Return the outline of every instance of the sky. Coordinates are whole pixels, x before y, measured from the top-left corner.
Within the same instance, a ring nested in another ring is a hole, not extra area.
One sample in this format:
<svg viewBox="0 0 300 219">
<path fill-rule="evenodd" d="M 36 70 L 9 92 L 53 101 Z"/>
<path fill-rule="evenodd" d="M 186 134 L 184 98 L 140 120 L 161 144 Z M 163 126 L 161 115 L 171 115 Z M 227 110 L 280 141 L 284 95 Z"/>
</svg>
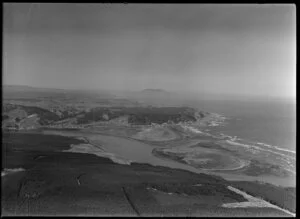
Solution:
<svg viewBox="0 0 300 219">
<path fill-rule="evenodd" d="M 3 44 L 3 83 L 49 88 L 139 90 L 150 88 L 181 92 L 203 93 L 253 96 L 296 97 L 296 5 L 253 4 L 249 5 L 185 4 L 120 4 L 30 3 L 5 3 L 4 7 Z"/>
</svg>

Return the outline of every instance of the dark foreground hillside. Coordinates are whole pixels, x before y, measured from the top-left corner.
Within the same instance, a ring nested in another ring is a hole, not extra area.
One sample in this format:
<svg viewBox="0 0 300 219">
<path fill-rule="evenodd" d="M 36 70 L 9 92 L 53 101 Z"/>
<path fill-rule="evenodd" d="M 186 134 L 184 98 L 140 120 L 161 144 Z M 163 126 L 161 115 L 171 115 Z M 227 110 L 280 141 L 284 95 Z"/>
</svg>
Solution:
<svg viewBox="0 0 300 219">
<path fill-rule="evenodd" d="M 239 181 L 235 181 L 237 182 L 232 182 L 235 187 L 252 195 L 257 196 L 258 196 L 271 203 L 281 207 L 288 210 L 292 212 L 296 212 L 296 193 L 295 188 L 291 187 L 284 188 L 276 186 L 269 184 L 262 184 L 255 182 Z"/>
<path fill-rule="evenodd" d="M 3 155 L 2 168 L 24 168 L 25 171 L 9 174 L 2 177 L 2 215 L 93 215 L 156 216 L 240 216 L 288 216 L 280 211 L 268 208 L 251 208 L 229 209 L 221 207 L 222 203 L 240 202 L 246 201 L 242 196 L 231 191 L 226 188 L 229 182 L 217 177 L 180 170 L 135 163 L 128 165 L 115 164 L 111 160 L 88 154 L 68 153 L 60 151 L 67 149 L 69 144 L 79 144 L 80 140 L 59 136 L 24 133 L 3 134 Z M 202 184 L 196 187 L 195 184 Z"/>
</svg>

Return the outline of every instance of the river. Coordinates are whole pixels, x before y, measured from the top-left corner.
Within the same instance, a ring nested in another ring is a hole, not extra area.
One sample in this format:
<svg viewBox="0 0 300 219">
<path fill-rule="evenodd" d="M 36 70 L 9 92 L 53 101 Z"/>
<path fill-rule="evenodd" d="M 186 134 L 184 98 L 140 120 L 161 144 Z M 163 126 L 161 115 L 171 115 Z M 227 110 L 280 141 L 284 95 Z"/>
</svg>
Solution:
<svg viewBox="0 0 300 219">
<path fill-rule="evenodd" d="M 291 179 L 268 176 L 251 176 L 241 175 L 229 173 L 211 172 L 198 169 L 188 165 L 167 159 L 158 158 L 152 154 L 152 150 L 158 146 L 150 145 L 142 142 L 127 138 L 123 137 L 107 135 L 89 131 L 90 132 L 82 131 L 50 130 L 46 130 L 42 130 L 42 133 L 46 134 L 50 134 L 66 136 L 79 137 L 85 137 L 91 144 L 96 145 L 100 147 L 106 151 L 128 160 L 139 163 L 145 163 L 150 164 L 154 166 L 163 166 L 173 168 L 181 169 L 197 173 L 204 173 L 212 175 L 217 175 L 229 180 L 254 181 L 256 180 L 282 186 L 295 186 L 295 180 Z"/>
</svg>

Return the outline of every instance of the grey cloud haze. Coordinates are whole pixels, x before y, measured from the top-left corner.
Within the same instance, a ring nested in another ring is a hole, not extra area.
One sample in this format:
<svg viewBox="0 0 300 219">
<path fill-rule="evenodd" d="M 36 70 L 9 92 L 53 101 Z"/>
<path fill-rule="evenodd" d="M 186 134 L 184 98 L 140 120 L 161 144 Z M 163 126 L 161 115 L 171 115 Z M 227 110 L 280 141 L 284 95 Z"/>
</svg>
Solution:
<svg viewBox="0 0 300 219">
<path fill-rule="evenodd" d="M 296 11 L 293 5 L 160 5 L 72 4 L 34 4 L 4 4 L 4 84 L 20 84 L 43 87 L 78 88 L 95 88 L 126 89 L 137 90 L 147 88 L 162 88 L 167 90 L 218 93 L 270 96 L 295 96 L 296 54 Z"/>
</svg>

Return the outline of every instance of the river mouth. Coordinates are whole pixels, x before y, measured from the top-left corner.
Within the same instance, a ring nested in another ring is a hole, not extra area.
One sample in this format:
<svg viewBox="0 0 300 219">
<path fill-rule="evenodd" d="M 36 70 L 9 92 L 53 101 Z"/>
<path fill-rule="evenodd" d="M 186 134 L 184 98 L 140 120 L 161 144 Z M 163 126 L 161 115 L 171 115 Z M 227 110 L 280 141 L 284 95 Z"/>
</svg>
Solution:
<svg viewBox="0 0 300 219">
<path fill-rule="evenodd" d="M 131 162 L 152 164 L 154 166 L 162 166 L 190 171 L 196 173 L 203 173 L 220 176 L 228 180 L 260 181 L 282 186 L 295 186 L 295 177 L 281 177 L 268 174 L 252 175 L 243 174 L 245 167 L 249 166 L 249 161 L 248 163 L 242 159 L 240 159 L 228 154 L 225 156 L 223 151 L 219 151 L 215 149 L 204 148 L 200 149 L 211 155 L 208 156 L 199 154 L 198 162 L 194 163 L 180 162 L 179 159 L 174 159 L 164 156 L 157 156 L 156 150 L 163 150 L 162 145 L 158 146 L 128 138 L 118 136 L 108 135 L 101 133 L 76 130 L 62 130 L 48 129 L 46 130 L 42 130 L 42 133 L 47 134 L 52 134 L 73 137 L 80 138 L 85 137 L 93 146 L 88 146 L 92 148 L 89 153 L 96 154 L 91 150 L 94 150 L 95 145 L 110 154 L 105 157 L 117 157 L 117 163 L 130 165 Z M 177 148 L 186 150 L 187 146 L 200 148 L 197 142 L 202 144 L 205 140 L 197 139 L 189 139 L 183 147 L 177 146 Z M 213 158 L 214 162 L 210 162 L 209 166 L 205 165 L 204 159 L 210 159 Z M 105 156 L 97 152 L 96 156 Z M 81 152 L 76 150 L 72 152 L 80 153 Z M 170 149 L 170 145 L 166 148 Z"/>
</svg>

